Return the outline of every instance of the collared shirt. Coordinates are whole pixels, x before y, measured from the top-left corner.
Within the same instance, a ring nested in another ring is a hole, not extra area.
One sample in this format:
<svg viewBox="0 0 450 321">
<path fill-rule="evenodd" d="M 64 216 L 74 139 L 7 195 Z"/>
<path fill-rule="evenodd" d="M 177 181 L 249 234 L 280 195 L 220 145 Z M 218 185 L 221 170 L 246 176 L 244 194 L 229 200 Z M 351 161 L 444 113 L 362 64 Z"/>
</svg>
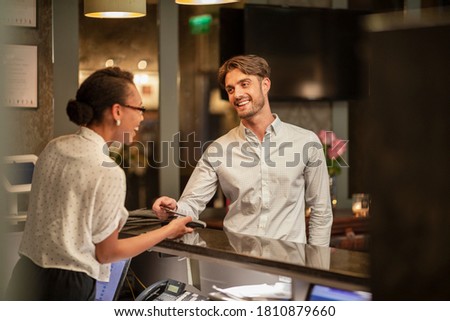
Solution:
<svg viewBox="0 0 450 321">
<path fill-rule="evenodd" d="M 179 211 L 198 217 L 208 202 L 214 195 L 219 183 L 225 196 L 230 202 L 227 214 L 224 220 L 224 228 L 231 232 L 262 236 L 302 243 L 306 243 L 305 205 L 312 208 L 309 223 L 309 245 L 329 246 L 332 218 L 331 202 L 329 192 L 329 178 L 322 146 L 317 136 L 311 131 L 283 122 L 275 115 L 275 119 L 267 129 L 261 143 L 256 135 L 242 124 L 218 139 L 210 145 L 202 156 L 188 182 L 178 203 Z"/>
<path fill-rule="evenodd" d="M 100 264 L 95 257 L 95 244 L 101 242 L 127 221 L 128 213 L 124 206 L 126 187 L 125 173 L 109 156 L 106 143 L 102 137 L 83 126 L 77 134 L 58 137 L 51 141 L 39 156 L 34 172 L 27 219 L 19 253 L 28 257 L 36 264 L 45 268 L 57 268 L 83 272 L 96 279 L 103 281 L 109 281 L 110 264 Z"/>
</svg>

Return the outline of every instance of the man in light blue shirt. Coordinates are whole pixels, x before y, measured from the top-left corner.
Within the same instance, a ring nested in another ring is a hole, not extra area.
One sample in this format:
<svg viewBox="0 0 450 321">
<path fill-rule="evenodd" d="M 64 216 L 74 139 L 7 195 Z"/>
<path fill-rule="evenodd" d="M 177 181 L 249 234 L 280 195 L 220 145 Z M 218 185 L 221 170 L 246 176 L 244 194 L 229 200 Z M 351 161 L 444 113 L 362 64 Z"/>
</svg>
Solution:
<svg viewBox="0 0 450 321">
<path fill-rule="evenodd" d="M 241 120 L 240 125 L 212 143 L 202 156 L 190 178 L 178 202 L 171 198 L 164 196 L 157 199 L 153 205 L 153 209 L 161 219 L 166 219 L 168 214 L 162 207 L 168 207 L 197 218 L 214 195 L 219 185 L 229 202 L 229 208 L 224 221 L 224 229 L 231 232 L 261 236 L 321 246 L 329 246 L 333 216 L 329 192 L 329 178 L 322 146 L 318 137 L 313 132 L 281 121 L 276 114 L 271 113 L 268 95 L 271 86 L 269 65 L 263 58 L 251 55 L 233 57 L 220 67 L 218 77 L 220 83 L 228 93 L 229 101 L 236 111 Z M 305 216 L 305 207 L 311 207 L 307 239 Z"/>
</svg>

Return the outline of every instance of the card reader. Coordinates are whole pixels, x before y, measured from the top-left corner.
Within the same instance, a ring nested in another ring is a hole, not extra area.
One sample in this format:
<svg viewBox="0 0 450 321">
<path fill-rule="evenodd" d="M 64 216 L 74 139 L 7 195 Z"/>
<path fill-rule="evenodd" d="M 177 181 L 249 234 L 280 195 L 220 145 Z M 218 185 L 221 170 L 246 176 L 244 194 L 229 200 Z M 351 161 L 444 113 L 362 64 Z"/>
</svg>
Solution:
<svg viewBox="0 0 450 321">
<path fill-rule="evenodd" d="M 192 221 L 187 223 L 186 226 L 192 228 L 206 228 L 207 226 L 206 222 L 196 219 L 193 218 Z M 166 207 L 163 207 L 163 209 L 167 212 L 175 215 L 176 216 L 180 216 L 184 217 L 189 216 Z"/>
</svg>

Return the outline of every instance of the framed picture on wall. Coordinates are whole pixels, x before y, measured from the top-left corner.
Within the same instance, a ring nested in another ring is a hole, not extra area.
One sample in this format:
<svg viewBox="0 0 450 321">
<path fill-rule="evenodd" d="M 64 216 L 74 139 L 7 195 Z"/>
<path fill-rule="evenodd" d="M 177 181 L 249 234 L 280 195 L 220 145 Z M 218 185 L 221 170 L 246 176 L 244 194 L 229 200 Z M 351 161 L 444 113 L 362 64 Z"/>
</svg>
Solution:
<svg viewBox="0 0 450 321">
<path fill-rule="evenodd" d="M 5 45 L 4 65 L 5 67 L 5 85 L 4 106 L 15 107 L 38 108 L 38 69 L 37 46 L 29 45 Z"/>
<path fill-rule="evenodd" d="M 22 27 L 37 27 L 36 20 L 36 0 L 4 0 L 5 10 L 8 13 L 4 15 L 4 22 L 6 25 Z"/>
</svg>

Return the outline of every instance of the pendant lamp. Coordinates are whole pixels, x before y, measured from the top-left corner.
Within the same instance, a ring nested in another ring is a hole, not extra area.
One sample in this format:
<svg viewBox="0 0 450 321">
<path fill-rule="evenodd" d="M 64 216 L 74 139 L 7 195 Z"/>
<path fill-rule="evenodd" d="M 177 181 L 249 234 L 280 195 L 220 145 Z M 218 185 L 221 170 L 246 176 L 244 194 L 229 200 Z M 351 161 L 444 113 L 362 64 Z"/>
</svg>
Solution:
<svg viewBox="0 0 450 321">
<path fill-rule="evenodd" d="M 84 0 L 84 15 L 88 17 L 97 18 L 133 18 L 144 17 L 146 14 L 146 0 Z"/>
<path fill-rule="evenodd" d="M 240 1 L 238 0 L 176 0 L 177 5 L 178 4 L 189 5 L 204 5 L 221 4 L 234 3 Z"/>
</svg>

